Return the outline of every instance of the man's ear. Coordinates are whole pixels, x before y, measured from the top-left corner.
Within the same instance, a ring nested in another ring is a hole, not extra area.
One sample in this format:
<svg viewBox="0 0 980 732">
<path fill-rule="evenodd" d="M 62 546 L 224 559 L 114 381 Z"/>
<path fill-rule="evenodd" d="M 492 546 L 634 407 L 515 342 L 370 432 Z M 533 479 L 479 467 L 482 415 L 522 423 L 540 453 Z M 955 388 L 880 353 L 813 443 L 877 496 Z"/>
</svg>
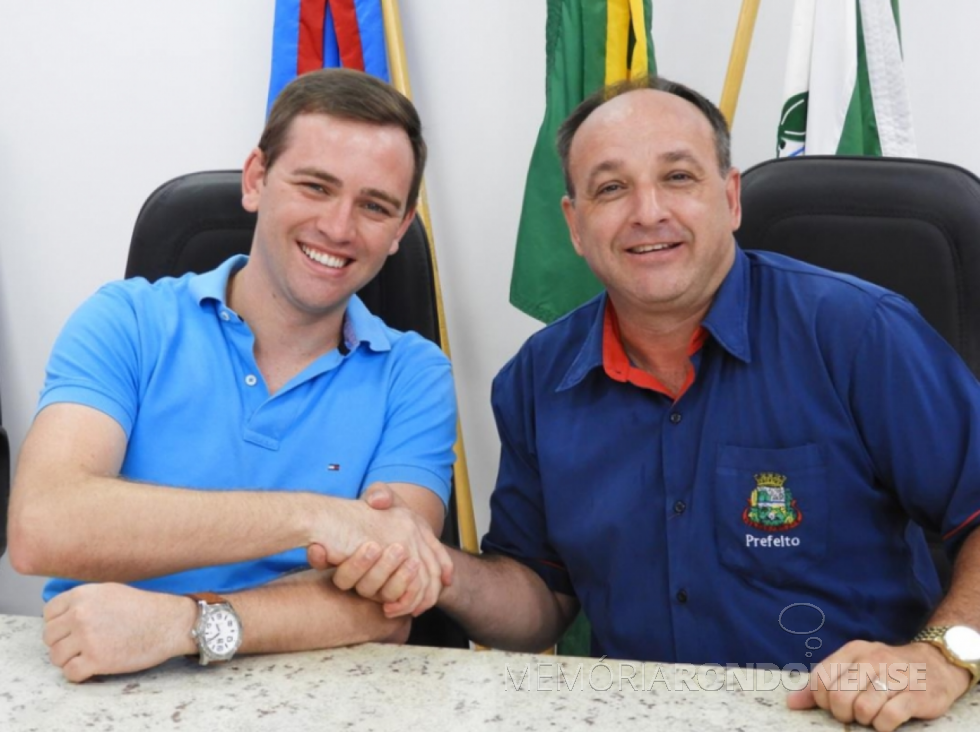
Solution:
<svg viewBox="0 0 980 732">
<path fill-rule="evenodd" d="M 741 180 L 740 171 L 734 167 L 730 169 L 726 183 L 726 195 L 729 207 L 731 218 L 731 230 L 735 231 L 740 227 L 742 212 L 740 198 L 740 186 Z"/>
<path fill-rule="evenodd" d="M 257 212 L 262 189 L 264 185 L 266 172 L 264 153 L 257 146 L 250 153 L 243 167 L 242 180 L 242 206 L 249 212 Z"/>
<path fill-rule="evenodd" d="M 579 256 L 582 256 L 580 241 L 577 225 L 575 218 L 575 202 L 568 195 L 564 195 L 561 201 L 562 210 L 564 215 L 574 249 Z"/>
<path fill-rule="evenodd" d="M 405 234 L 417 215 L 417 206 L 411 206 L 406 212 L 389 249 L 388 256 L 395 254 L 399 250 L 400 241 Z"/>
</svg>

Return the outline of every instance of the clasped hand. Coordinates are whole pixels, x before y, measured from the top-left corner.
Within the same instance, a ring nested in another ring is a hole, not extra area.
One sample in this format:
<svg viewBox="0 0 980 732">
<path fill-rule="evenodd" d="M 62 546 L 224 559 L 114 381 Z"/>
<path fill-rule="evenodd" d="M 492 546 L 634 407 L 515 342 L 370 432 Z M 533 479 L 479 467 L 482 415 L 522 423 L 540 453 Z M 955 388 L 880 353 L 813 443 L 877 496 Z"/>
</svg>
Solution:
<svg viewBox="0 0 980 732">
<path fill-rule="evenodd" d="M 408 615 L 417 616 L 435 605 L 444 586 L 452 582 L 453 565 L 448 553 L 424 518 L 406 506 L 390 487 L 381 482 L 368 487 L 360 501 L 349 502 L 339 535 L 333 536 L 329 544 L 312 543 L 308 548 L 308 561 L 314 569 L 336 568 L 333 577 L 334 584 L 341 590 L 353 590 L 362 597 L 381 603 L 386 617 L 393 618 Z"/>
</svg>

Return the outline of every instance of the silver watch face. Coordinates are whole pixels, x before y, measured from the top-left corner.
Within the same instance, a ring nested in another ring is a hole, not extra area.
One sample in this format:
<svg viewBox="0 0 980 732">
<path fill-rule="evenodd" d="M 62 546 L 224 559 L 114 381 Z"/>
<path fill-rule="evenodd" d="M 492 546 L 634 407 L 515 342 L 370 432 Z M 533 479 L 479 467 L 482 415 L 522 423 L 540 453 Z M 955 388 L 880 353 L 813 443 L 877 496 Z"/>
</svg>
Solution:
<svg viewBox="0 0 980 732">
<path fill-rule="evenodd" d="M 948 649 L 960 659 L 967 662 L 975 662 L 980 661 L 980 633 L 967 626 L 955 626 L 947 630 L 943 637 Z"/>
<path fill-rule="evenodd" d="M 242 634 L 240 621 L 235 614 L 224 606 L 213 606 L 204 619 L 203 638 L 203 644 L 210 656 L 215 660 L 225 660 L 232 657 L 236 650 L 240 647 Z"/>
</svg>

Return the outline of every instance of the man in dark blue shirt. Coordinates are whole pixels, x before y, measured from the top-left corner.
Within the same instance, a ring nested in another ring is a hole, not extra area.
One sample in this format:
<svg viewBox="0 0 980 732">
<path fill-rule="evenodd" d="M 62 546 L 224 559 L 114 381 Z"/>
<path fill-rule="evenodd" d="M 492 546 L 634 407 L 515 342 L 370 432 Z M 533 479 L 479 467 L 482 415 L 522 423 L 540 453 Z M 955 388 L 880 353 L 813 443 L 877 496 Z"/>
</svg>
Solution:
<svg viewBox="0 0 980 732">
<path fill-rule="evenodd" d="M 740 223 L 740 176 L 730 164 L 727 124 L 714 105 L 686 87 L 653 78 L 598 93 L 573 112 L 558 135 L 568 192 L 562 204 L 575 248 L 607 288 L 605 293 L 532 337 L 495 380 L 493 402 L 502 444 L 501 464 L 482 558 L 454 554 L 456 580 L 439 601 L 480 642 L 500 648 L 534 650 L 558 639 L 581 605 L 592 624 L 596 655 L 686 663 L 824 664 L 813 687 L 789 698 L 792 707 L 820 705 L 840 719 L 891 730 L 911 717 L 938 717 L 980 677 L 980 645 L 979 536 L 972 533 L 980 511 L 980 386 L 960 359 L 903 298 L 872 285 L 771 254 L 741 252 L 733 236 Z M 926 691 L 877 677 L 854 691 L 836 683 L 837 674 L 863 663 L 925 664 Z M 940 530 L 958 556 L 952 588 L 944 600 L 920 530 L 909 521 Z"/>
</svg>

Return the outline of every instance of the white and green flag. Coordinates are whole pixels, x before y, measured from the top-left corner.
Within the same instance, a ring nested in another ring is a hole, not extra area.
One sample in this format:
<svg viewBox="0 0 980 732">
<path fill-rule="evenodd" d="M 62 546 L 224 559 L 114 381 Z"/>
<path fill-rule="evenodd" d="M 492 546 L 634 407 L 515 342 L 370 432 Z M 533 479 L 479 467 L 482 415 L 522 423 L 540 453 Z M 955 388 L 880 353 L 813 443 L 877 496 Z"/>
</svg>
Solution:
<svg viewBox="0 0 980 732">
<path fill-rule="evenodd" d="M 898 20 L 898 0 L 796 0 L 790 36 L 790 47 L 786 73 L 784 103 L 778 127 L 777 157 L 826 154 L 916 157 L 916 152 L 910 107 L 903 69 Z"/>
</svg>

